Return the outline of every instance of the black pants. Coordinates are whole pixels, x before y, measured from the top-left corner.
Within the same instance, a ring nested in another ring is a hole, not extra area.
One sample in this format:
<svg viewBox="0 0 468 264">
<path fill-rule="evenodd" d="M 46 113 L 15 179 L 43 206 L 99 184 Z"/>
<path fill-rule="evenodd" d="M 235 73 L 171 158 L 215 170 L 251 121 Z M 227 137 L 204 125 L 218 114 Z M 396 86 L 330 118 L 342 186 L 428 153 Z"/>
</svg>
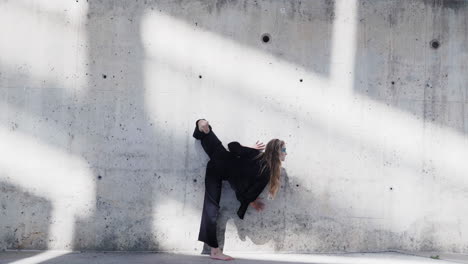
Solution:
<svg viewBox="0 0 468 264">
<path fill-rule="evenodd" d="M 207 165 L 205 179 L 205 192 L 202 216 L 198 240 L 204 242 L 213 248 L 217 248 L 218 244 L 216 231 L 217 227 L 216 222 L 220 206 L 219 205 L 223 180 L 228 180 L 228 171 L 233 158 L 232 154 L 225 149 L 221 142 L 217 137 L 210 126 L 210 132 L 207 134 L 198 130 L 197 121 L 193 137 L 201 141 L 201 145 L 210 158 L 210 160 Z"/>
</svg>

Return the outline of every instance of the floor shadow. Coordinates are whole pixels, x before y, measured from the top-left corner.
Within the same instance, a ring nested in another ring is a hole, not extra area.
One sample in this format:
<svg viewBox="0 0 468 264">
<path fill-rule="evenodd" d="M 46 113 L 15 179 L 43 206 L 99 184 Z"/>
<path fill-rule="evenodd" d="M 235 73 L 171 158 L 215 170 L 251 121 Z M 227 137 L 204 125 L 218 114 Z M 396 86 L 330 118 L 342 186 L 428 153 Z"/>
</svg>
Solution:
<svg viewBox="0 0 468 264">
<path fill-rule="evenodd" d="M 256 255 L 242 254 L 235 259 L 235 263 L 252 264 L 261 264 L 265 263 L 284 264 L 290 263 L 301 264 L 318 264 L 367 263 L 384 264 L 388 263 L 403 264 L 443 263 L 453 263 L 448 260 L 434 260 L 427 257 L 419 257 L 390 252 L 371 254 L 373 253 L 362 254 L 283 254 L 266 254 Z M 95 252 L 87 252 L 85 253 L 70 253 L 44 261 L 37 263 L 46 264 L 67 263 L 71 264 L 92 263 L 98 264 L 115 263 L 137 263 L 141 264 L 152 263 L 191 263 L 195 264 L 212 263 L 219 263 L 210 259 L 206 256 L 198 256 L 179 254 L 166 254 L 135 252 L 134 253 L 128 252 L 124 253 L 114 252 L 105 253 Z M 4 252 L 0 254 L 0 264 L 12 263 L 16 261 L 20 262 L 29 261 L 31 253 L 21 252 Z"/>
</svg>

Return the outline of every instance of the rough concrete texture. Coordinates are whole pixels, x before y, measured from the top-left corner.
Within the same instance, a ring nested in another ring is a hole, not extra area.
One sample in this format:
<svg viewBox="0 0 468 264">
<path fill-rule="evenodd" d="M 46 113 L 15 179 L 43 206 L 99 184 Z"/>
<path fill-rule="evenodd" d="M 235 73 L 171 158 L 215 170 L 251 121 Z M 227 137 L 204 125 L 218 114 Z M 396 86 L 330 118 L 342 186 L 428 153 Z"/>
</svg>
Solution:
<svg viewBox="0 0 468 264">
<path fill-rule="evenodd" d="M 468 214 L 463 210 L 467 203 L 468 109 L 467 105 L 468 9 L 466 1 L 374 1 L 342 0 L 338 1 L 214 0 L 208 1 L 0 0 L 0 147 L 2 154 L 0 161 L 0 242 L 3 249 L 142 250 L 200 252 L 204 246 L 197 239 L 204 192 L 204 172 L 208 157 L 191 135 L 196 118 L 207 118 L 225 145 L 232 140 L 246 145 L 275 138 L 286 140 L 288 153 L 283 172 L 283 184 L 276 200 L 266 200 L 266 211 L 258 213 L 250 208 L 243 222 L 235 214 L 238 204 L 229 186 L 224 185 L 220 212 L 219 235 L 223 245 L 232 252 L 248 251 L 283 252 L 356 252 L 395 249 L 414 251 L 468 252 Z"/>
</svg>

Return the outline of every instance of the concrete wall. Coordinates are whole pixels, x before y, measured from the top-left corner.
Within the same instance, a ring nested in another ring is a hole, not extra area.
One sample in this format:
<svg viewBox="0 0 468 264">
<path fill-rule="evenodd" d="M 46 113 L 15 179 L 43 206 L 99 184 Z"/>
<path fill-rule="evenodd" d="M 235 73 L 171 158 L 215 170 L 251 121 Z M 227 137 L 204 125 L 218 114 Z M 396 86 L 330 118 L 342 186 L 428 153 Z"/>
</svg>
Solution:
<svg viewBox="0 0 468 264">
<path fill-rule="evenodd" d="M 464 178 L 468 172 L 467 155 L 468 8 L 466 1 L 240 1 L 205 1 L 1 0 L 0 5 L 0 199 L 0 246 L 11 249 L 145 250 L 201 252 L 203 245 L 197 240 L 204 190 L 204 171 L 208 156 L 191 136 L 196 118 L 207 118 L 224 144 L 235 140 L 247 145 L 275 138 L 285 139 L 289 153 L 283 169 L 283 185 L 275 201 L 266 200 L 266 210 L 259 214 L 250 208 L 243 222 L 234 215 L 238 204 L 228 185 L 223 186 L 219 236 L 228 251 L 348 252 L 396 249 L 468 252 L 468 214 L 464 210 L 468 201 L 468 187 Z M 262 34 L 272 37 L 268 43 L 262 42 Z"/>
</svg>

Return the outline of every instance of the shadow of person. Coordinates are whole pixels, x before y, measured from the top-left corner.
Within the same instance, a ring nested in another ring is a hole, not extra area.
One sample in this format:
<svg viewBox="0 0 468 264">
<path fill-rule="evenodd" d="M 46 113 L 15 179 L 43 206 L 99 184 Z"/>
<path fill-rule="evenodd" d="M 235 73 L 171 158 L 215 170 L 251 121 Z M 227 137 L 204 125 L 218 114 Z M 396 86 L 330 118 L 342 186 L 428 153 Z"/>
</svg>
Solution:
<svg viewBox="0 0 468 264">
<path fill-rule="evenodd" d="M 267 199 L 269 184 L 266 187 L 259 197 L 260 197 L 265 205 L 265 208 L 260 213 L 250 206 L 243 220 L 236 216 L 235 209 L 232 216 L 234 224 L 236 227 L 238 236 L 242 241 L 246 241 L 248 237 L 255 245 L 263 245 L 271 241 L 273 241 L 275 251 L 279 251 L 283 248 L 284 240 L 286 236 L 286 224 L 285 220 L 286 200 L 285 190 L 290 189 L 290 181 L 287 172 L 285 168 L 281 168 L 281 187 L 274 199 Z M 232 210 L 229 211 L 232 215 Z"/>
<path fill-rule="evenodd" d="M 286 236 L 285 207 L 287 204 L 285 190 L 290 189 L 290 182 L 285 168 L 281 168 L 281 186 L 274 201 L 267 199 L 269 185 L 266 186 L 260 197 L 265 204 L 265 209 L 259 213 L 250 207 L 247 212 L 243 220 L 237 216 L 237 212 L 239 205 L 234 192 L 227 182 L 223 182 L 223 187 L 217 224 L 217 234 L 219 247 L 223 250 L 225 243 L 227 233 L 229 235 L 236 234 L 241 241 L 246 241 L 248 237 L 255 245 L 263 245 L 273 240 L 275 251 L 279 251 L 283 248 L 284 240 Z M 229 221 L 232 221 L 237 231 L 236 233 L 232 232 L 226 232 Z M 201 254 L 210 254 L 210 247 L 204 244 Z"/>
<path fill-rule="evenodd" d="M 285 252 L 299 249 L 306 252 L 328 253 L 333 252 L 338 253 L 385 250 L 392 246 L 392 241 L 398 240 L 398 235 L 376 224 L 377 219 L 353 217 L 354 211 L 343 207 L 348 204 L 344 201 L 340 206 L 325 194 L 315 193 L 309 183 L 296 177 L 290 178 L 285 168 L 281 168 L 281 187 L 273 201 L 268 199 L 268 184 L 260 196 L 265 204 L 265 210 L 258 212 L 249 207 L 243 221 L 236 214 L 239 205 L 234 192 L 227 183 L 223 183 L 223 188 L 217 225 L 218 242 L 222 250 L 225 246 L 230 251 L 244 250 L 250 246 L 260 246 L 262 251 Z M 201 254 L 209 254 L 210 248 L 205 245 Z M 241 240 L 243 244 L 225 244 Z"/>
</svg>

